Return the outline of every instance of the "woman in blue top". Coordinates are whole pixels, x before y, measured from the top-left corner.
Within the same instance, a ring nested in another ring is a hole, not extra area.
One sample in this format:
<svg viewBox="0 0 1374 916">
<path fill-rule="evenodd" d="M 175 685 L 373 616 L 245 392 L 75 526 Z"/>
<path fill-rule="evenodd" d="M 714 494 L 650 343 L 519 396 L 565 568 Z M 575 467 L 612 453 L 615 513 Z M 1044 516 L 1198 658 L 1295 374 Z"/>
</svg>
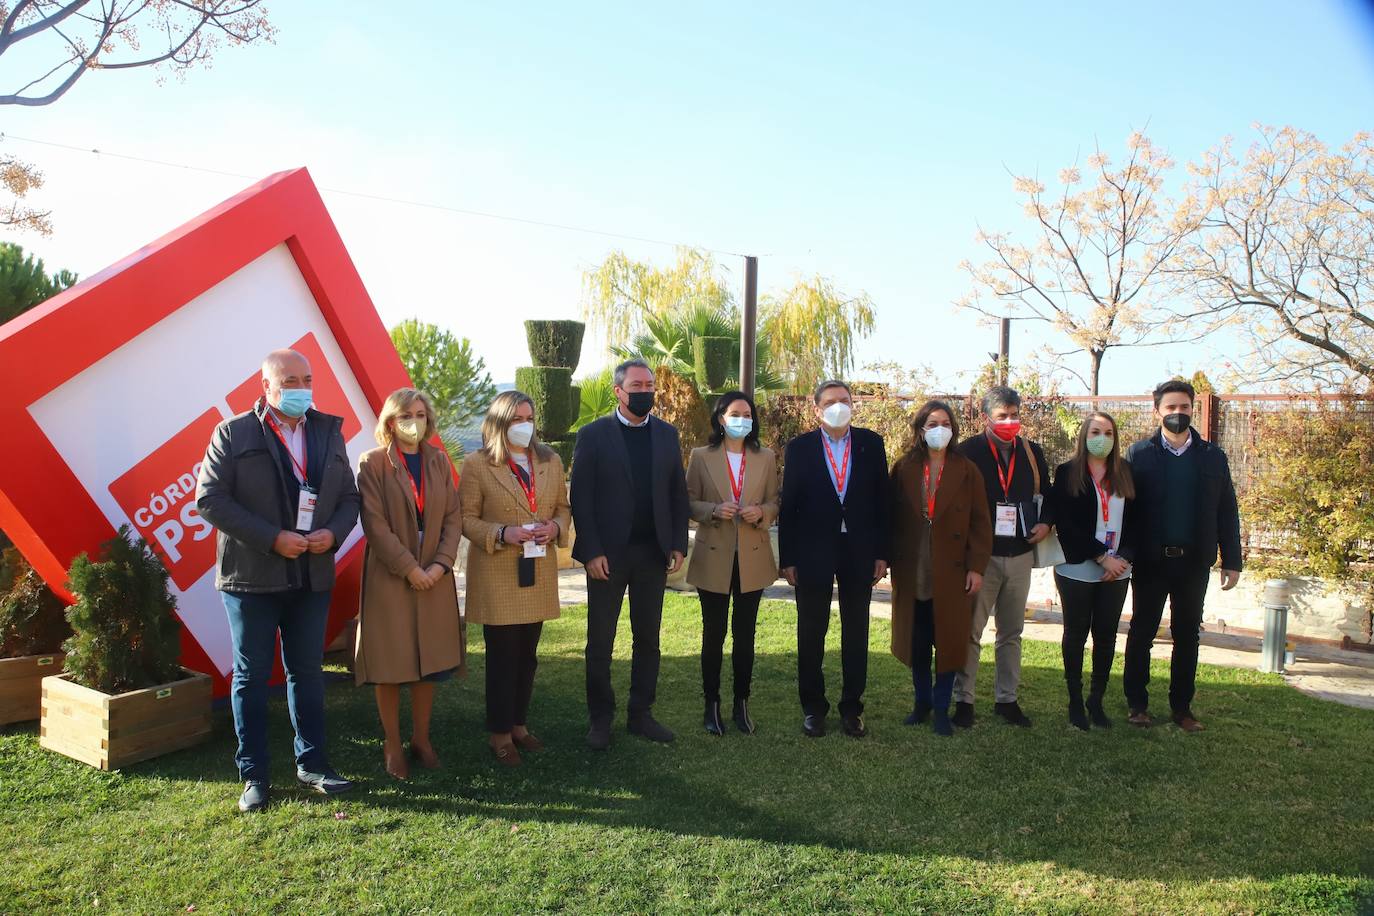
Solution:
<svg viewBox="0 0 1374 916">
<path fill-rule="evenodd" d="M 1116 421 L 1108 414 L 1095 412 L 1081 426 L 1073 459 L 1057 467 L 1053 488 L 1057 529 L 1066 562 L 1055 566 L 1055 581 L 1061 598 L 1064 620 L 1062 653 L 1069 700 L 1068 715 L 1071 725 L 1087 731 L 1090 721 L 1103 729 L 1112 725 L 1102 706 L 1114 654 L 1117 631 L 1131 573 L 1137 527 L 1133 505 L 1135 491 L 1129 467 L 1121 456 Z M 1082 686 L 1083 655 L 1089 632 L 1093 639 L 1091 685 L 1085 708 Z"/>
</svg>

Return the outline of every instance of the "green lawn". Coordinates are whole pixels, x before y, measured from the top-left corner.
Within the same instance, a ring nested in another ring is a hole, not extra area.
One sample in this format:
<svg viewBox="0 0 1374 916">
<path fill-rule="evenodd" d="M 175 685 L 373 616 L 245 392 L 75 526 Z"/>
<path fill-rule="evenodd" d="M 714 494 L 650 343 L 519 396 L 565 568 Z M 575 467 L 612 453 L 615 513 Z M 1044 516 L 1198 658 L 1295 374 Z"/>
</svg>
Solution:
<svg viewBox="0 0 1374 916">
<path fill-rule="evenodd" d="M 697 599 L 668 596 L 658 716 L 680 732 L 676 746 L 654 746 L 617 731 L 611 752 L 596 756 L 583 747 L 583 608 L 546 627 L 531 725 L 551 747 L 515 772 L 495 768 L 482 734 L 482 642 L 475 632 L 470 679 L 441 687 L 435 741 L 447 768 L 400 786 L 384 777 L 371 693 L 340 679 L 328 691 L 333 760 L 362 786 L 344 801 L 286 792 L 264 816 L 238 817 L 229 710 L 218 712 L 215 738 L 206 746 L 108 775 L 37 749 L 34 726 L 0 732 L 0 913 L 70 912 L 155 913 L 382 912 L 992 912 L 1360 912 L 1374 901 L 1374 713 L 1317 702 L 1256 671 L 1202 667 L 1197 708 L 1209 729 L 1188 737 L 1171 727 L 1076 733 L 1064 723 L 1058 647 L 1027 643 L 1022 697 L 1036 727 L 1021 731 L 992 720 L 988 682 L 980 685 L 980 723 L 948 740 L 900 724 L 912 704 L 906 670 L 888 655 L 886 623 L 874 621 L 867 715 L 872 737 L 857 742 L 838 733 L 813 741 L 799 735 L 792 605 L 766 602 L 760 626 L 754 707 L 760 734 L 713 739 L 700 731 Z M 285 700 L 276 700 L 273 721 L 277 782 L 291 782 Z M 628 621 L 622 617 L 617 659 L 628 658 Z M 615 679 L 623 704 L 629 667 L 618 660 Z M 838 686 L 837 624 L 827 671 Z M 1124 714 L 1116 678 L 1108 709 Z"/>
</svg>

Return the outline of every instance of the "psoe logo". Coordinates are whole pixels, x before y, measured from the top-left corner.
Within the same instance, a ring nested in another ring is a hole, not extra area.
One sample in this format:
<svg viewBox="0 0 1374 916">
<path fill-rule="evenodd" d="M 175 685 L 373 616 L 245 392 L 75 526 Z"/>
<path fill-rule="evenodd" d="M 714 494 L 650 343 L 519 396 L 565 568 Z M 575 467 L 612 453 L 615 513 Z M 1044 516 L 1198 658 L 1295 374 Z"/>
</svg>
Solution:
<svg viewBox="0 0 1374 916">
<path fill-rule="evenodd" d="M 212 527 L 195 509 L 195 490 L 200 464 L 213 431 L 221 419 L 221 411 L 211 408 L 111 484 L 109 490 L 141 536 L 149 542 L 161 557 L 178 589 L 185 593 L 215 562 L 215 544 Z"/>
</svg>

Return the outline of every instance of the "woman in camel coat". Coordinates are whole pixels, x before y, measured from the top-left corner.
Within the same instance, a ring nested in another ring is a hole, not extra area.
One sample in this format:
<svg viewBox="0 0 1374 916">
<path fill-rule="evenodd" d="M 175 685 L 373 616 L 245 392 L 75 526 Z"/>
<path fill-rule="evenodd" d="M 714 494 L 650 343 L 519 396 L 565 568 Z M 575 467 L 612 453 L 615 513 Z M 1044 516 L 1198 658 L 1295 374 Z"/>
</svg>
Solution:
<svg viewBox="0 0 1374 916">
<path fill-rule="evenodd" d="M 912 668 L 916 703 L 907 725 L 922 722 L 934 712 L 933 730 L 946 737 L 953 733 L 948 714 L 955 672 L 964 666 L 971 632 L 973 604 L 992 550 L 992 533 L 982 475 L 975 465 L 947 447 L 958 440 L 957 418 L 945 402 L 930 401 L 919 410 L 913 420 L 915 444 L 892 468 L 893 529 L 891 650 L 896 657 Z M 930 652 L 934 648 L 936 677 L 932 688 Z"/>
<path fill-rule="evenodd" d="M 358 477 L 362 528 L 367 538 L 355 659 L 356 683 L 374 685 L 384 736 L 385 769 L 396 778 L 407 779 L 408 765 L 399 734 L 400 686 L 410 686 L 412 714 L 411 755 L 428 769 L 440 766 L 428 735 L 435 683 L 446 679 L 464 664 L 465 645 L 453 572 L 462 531 L 461 508 L 450 461 L 444 450 L 429 444 L 436 428 L 431 400 L 422 392 L 405 387 L 388 396 L 380 414 L 375 437 L 381 446 L 362 455 Z"/>
<path fill-rule="evenodd" d="M 709 734 L 724 734 L 720 705 L 720 678 L 731 595 L 734 599 L 732 668 L 734 677 L 732 718 L 741 732 L 751 734 L 756 730 L 748 709 L 752 676 L 757 616 L 763 589 L 777 579 L 778 569 L 768 532 L 780 510 L 777 464 L 773 451 L 758 444 L 759 432 L 752 400 L 741 391 L 731 391 L 720 396 L 710 419 L 712 430 L 709 446 L 694 449 L 688 462 L 687 481 L 691 515 L 698 527 L 686 579 L 698 589 L 703 618 L 702 675 L 705 704 L 704 725 Z"/>
<path fill-rule="evenodd" d="M 499 763 L 512 767 L 521 764 L 520 751 L 538 751 L 544 746 L 526 727 L 537 662 L 537 649 L 544 621 L 560 617 L 557 547 L 568 545 L 571 513 L 562 465 L 557 453 L 537 441 L 533 399 L 520 391 L 505 391 L 492 402 L 482 426 L 483 448 L 466 459 L 460 475 L 464 533 L 470 542 L 466 571 L 468 620 L 482 624 L 485 648 L 487 730 L 492 751 Z"/>
</svg>

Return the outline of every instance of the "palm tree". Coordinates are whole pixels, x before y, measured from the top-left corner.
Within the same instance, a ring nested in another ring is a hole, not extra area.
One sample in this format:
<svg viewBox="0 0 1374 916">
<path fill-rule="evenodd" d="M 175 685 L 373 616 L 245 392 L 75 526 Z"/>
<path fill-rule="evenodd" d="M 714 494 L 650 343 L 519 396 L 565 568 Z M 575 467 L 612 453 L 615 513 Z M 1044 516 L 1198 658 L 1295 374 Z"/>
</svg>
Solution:
<svg viewBox="0 0 1374 916">
<path fill-rule="evenodd" d="M 693 343 L 698 337 L 727 338 L 733 341 L 734 358 L 731 366 L 738 367 L 741 342 L 741 325 L 739 313 L 734 309 L 698 305 L 678 312 L 643 316 L 645 330 L 634 337 L 629 344 L 612 348 L 613 354 L 620 359 L 642 358 L 655 367 L 667 366 L 680 376 L 692 378 L 695 374 Z M 755 390 L 761 392 L 780 390 L 787 388 L 787 381 L 771 370 L 770 342 L 766 334 L 760 334 L 756 341 Z M 740 387 L 737 368 L 727 379 L 726 387 Z"/>
</svg>

